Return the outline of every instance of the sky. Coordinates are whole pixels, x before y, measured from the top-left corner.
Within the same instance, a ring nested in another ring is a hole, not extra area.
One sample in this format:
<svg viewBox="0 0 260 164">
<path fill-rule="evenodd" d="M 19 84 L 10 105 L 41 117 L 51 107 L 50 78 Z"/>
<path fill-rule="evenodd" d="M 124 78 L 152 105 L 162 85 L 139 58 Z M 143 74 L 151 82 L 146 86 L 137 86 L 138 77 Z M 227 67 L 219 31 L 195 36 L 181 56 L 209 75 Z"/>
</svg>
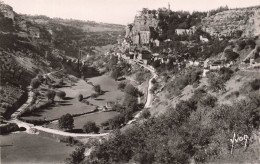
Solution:
<svg viewBox="0 0 260 164">
<path fill-rule="evenodd" d="M 156 9 L 164 7 L 167 7 L 169 2 L 172 11 L 181 11 L 179 10 L 188 11 L 207 11 L 213 9 L 215 9 L 220 6 L 224 6 L 228 5 L 228 7 L 232 8 L 253 6 L 260 5 L 260 0 L 1 0 L 5 3 L 13 7 L 14 11 L 21 14 L 40 15 L 44 15 L 48 16 L 52 18 L 57 17 L 61 18 L 85 20 L 108 23 L 122 24 L 125 25 L 129 23 L 132 23 L 136 12 L 142 10 L 142 8 Z"/>
</svg>

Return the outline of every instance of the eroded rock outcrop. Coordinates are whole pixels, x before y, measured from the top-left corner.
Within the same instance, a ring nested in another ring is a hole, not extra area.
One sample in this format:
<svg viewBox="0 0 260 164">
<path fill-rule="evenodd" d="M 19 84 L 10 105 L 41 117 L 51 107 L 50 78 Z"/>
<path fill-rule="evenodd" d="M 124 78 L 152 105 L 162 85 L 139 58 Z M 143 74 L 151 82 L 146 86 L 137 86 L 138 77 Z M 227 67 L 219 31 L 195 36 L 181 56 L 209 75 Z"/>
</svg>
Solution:
<svg viewBox="0 0 260 164">
<path fill-rule="evenodd" d="M 252 37 L 256 36 L 260 34 L 260 6 L 255 7 L 246 8 L 238 9 L 234 9 L 221 12 L 211 16 L 207 17 L 202 20 L 202 27 L 204 30 L 212 35 L 219 36 L 223 35 L 224 36 L 228 36 L 233 35 L 236 31 L 240 31 L 242 32 L 242 36 L 248 37 Z"/>
</svg>

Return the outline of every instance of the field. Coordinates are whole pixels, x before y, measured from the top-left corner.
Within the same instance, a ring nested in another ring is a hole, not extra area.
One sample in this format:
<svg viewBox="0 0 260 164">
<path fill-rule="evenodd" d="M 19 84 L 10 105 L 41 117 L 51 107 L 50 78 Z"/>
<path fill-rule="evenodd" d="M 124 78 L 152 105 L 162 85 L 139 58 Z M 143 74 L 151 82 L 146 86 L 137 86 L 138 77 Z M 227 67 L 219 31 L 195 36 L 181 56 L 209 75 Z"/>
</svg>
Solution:
<svg viewBox="0 0 260 164">
<path fill-rule="evenodd" d="M 81 129 L 84 125 L 86 122 L 90 121 L 94 122 L 98 125 L 102 125 L 100 124 L 118 115 L 120 113 L 112 111 L 110 112 L 103 112 L 95 113 L 88 115 L 76 117 L 74 117 L 74 128 L 77 129 Z M 58 122 L 55 122 L 48 124 L 48 127 L 56 129 L 58 129 Z"/>
<path fill-rule="evenodd" d="M 122 102 L 124 95 L 124 93 L 118 89 L 118 83 L 120 83 L 116 81 L 107 75 L 103 75 L 101 76 L 100 76 L 88 79 L 88 81 L 93 83 L 95 85 L 99 84 L 101 87 L 101 91 L 102 89 L 105 93 L 102 95 L 101 95 L 95 99 L 88 99 L 90 103 L 91 103 L 98 106 L 104 106 L 107 104 L 105 103 L 110 101 L 117 102 Z"/>
<path fill-rule="evenodd" d="M 104 92 L 104 94 L 99 96 L 95 99 L 91 98 L 90 97 L 91 94 L 95 93 L 93 86 L 84 81 L 85 80 L 80 79 L 74 84 L 71 87 L 70 84 L 65 87 L 61 88 L 58 89 L 66 92 L 66 100 L 60 100 L 56 95 L 55 102 L 56 102 L 54 106 L 47 108 L 48 109 L 39 110 L 28 116 L 22 117 L 25 119 L 31 120 L 42 119 L 48 119 L 46 120 L 56 119 L 60 118 L 63 115 L 67 113 L 74 114 L 79 114 L 88 112 L 95 109 L 97 105 L 98 106 L 105 106 L 107 102 L 111 101 L 120 103 L 123 99 L 122 98 L 124 97 L 124 93 L 117 89 L 118 87 L 118 82 L 117 82 L 107 75 L 102 75 L 104 76 L 100 76 L 88 79 L 88 81 L 93 83 L 95 85 L 99 84 Z M 88 105 L 84 103 L 78 101 L 77 96 L 78 94 L 82 94 L 85 100 L 89 101 L 89 102 L 94 105 Z"/>
<path fill-rule="evenodd" d="M 42 137 L 37 135 L 32 135 L 24 133 L 20 133 L 18 134 L 12 134 L 1 136 L 0 135 L 1 145 L 1 161 L 0 163 L 20 163 L 18 164 L 25 163 L 64 163 L 64 161 L 75 148 L 71 147 L 68 146 L 64 143 L 55 142 L 53 139 L 47 138 Z"/>
<path fill-rule="evenodd" d="M 78 94 L 82 94 L 84 98 L 89 96 L 94 92 L 91 85 L 87 84 L 84 80 L 79 80 L 79 81 L 72 86 L 73 87 L 68 86 L 68 87 L 61 88 L 58 90 L 62 90 L 66 92 L 66 100 L 61 100 L 56 96 L 55 100 L 56 102 L 55 106 L 36 112 L 33 114 L 29 116 L 24 117 L 24 119 L 32 120 L 39 119 L 44 119 L 44 118 L 48 120 L 51 119 L 56 119 L 67 113 L 74 114 L 76 114 L 88 112 L 96 108 L 93 106 L 87 105 L 77 100 L 77 96 Z"/>
</svg>

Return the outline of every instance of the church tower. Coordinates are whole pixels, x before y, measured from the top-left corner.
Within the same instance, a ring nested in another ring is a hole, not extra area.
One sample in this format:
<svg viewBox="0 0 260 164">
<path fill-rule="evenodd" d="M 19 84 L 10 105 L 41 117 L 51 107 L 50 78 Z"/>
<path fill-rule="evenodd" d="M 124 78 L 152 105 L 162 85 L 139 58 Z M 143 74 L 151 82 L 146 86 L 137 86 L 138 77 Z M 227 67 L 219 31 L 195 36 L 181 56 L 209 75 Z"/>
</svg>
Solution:
<svg viewBox="0 0 260 164">
<path fill-rule="evenodd" d="M 168 11 L 172 11 L 170 9 L 170 3 L 168 1 Z"/>
</svg>

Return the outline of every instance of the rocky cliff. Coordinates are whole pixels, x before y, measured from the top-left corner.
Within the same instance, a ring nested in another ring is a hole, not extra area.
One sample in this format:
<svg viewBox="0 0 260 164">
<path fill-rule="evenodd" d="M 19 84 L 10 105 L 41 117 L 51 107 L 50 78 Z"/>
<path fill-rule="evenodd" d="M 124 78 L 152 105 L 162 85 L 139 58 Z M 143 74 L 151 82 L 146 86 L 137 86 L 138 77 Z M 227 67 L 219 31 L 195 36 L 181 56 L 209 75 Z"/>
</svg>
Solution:
<svg viewBox="0 0 260 164">
<path fill-rule="evenodd" d="M 202 23 L 202 27 L 204 30 L 212 35 L 225 36 L 229 36 L 233 34 L 237 31 L 242 31 L 242 36 L 248 37 L 252 37 L 256 36 L 260 34 L 260 6 L 255 6 L 257 7 L 243 8 L 239 9 L 235 9 L 224 11 L 208 17 L 204 18 L 201 23 Z"/>
</svg>

